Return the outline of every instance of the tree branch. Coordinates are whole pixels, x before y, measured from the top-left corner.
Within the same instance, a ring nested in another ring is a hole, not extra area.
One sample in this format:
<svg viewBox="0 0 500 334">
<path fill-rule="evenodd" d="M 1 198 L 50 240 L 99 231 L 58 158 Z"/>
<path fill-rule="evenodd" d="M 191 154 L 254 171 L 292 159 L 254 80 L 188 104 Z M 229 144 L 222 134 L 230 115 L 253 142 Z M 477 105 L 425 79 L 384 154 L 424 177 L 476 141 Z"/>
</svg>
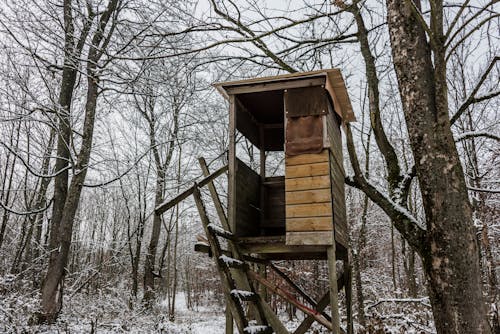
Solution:
<svg viewBox="0 0 500 334">
<path fill-rule="evenodd" d="M 349 156 L 354 173 L 353 178 L 346 178 L 346 184 L 357 188 L 361 190 L 388 215 L 397 229 L 414 249 L 421 255 L 424 251 L 424 240 L 426 231 L 424 226 L 416 218 L 412 216 L 410 212 L 394 201 L 375 186 L 366 180 L 361 170 L 355 148 L 350 125 L 346 124 L 344 128 L 346 135 L 346 142 Z"/>
<path fill-rule="evenodd" d="M 463 141 L 471 138 L 480 137 L 484 137 L 499 141 L 500 141 L 500 136 L 497 135 L 486 131 L 473 131 L 469 132 L 466 132 L 461 134 L 454 138 L 455 142 Z"/>
<path fill-rule="evenodd" d="M 453 125 L 456 121 L 467 109 L 472 103 L 483 101 L 487 99 L 489 95 L 486 95 L 486 97 L 475 98 L 475 96 L 493 68 L 494 68 L 496 62 L 500 60 L 500 56 L 495 56 L 485 71 L 476 85 L 472 90 L 469 96 L 465 101 L 458 109 L 456 113 L 452 116 L 450 120 L 450 124 Z M 493 97 L 499 94 L 494 93 L 490 96 Z"/>
</svg>

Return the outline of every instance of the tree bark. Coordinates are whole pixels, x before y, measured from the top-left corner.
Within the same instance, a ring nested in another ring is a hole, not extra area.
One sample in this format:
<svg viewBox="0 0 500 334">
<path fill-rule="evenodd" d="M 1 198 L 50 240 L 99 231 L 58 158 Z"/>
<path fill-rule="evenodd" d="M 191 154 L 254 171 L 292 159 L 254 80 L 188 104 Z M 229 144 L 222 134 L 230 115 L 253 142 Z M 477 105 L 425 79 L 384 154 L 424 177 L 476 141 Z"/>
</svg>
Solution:
<svg viewBox="0 0 500 334">
<path fill-rule="evenodd" d="M 170 135 L 170 139 L 166 155 L 163 162 L 157 142 L 156 118 L 154 112 L 155 97 L 151 94 L 151 96 L 146 97 L 146 107 L 141 110 L 138 104 L 138 106 L 142 114 L 148 123 L 149 127 L 149 134 L 150 142 L 156 167 L 155 207 L 158 207 L 163 201 L 165 183 L 166 171 L 170 163 L 173 156 L 177 134 L 179 127 L 179 116 L 180 108 L 175 105 L 173 109 L 173 128 Z M 154 213 L 153 226 L 149 245 L 145 260 L 144 273 L 144 302 L 148 307 L 154 297 L 154 289 L 155 277 L 159 276 L 159 273 L 155 273 L 156 259 L 157 249 L 161 231 L 161 224 L 162 220 L 160 214 Z"/>
<path fill-rule="evenodd" d="M 387 0 L 387 16 L 392 49 L 392 54 L 417 174 L 427 223 L 426 243 L 423 247 L 423 263 L 436 326 L 438 333 L 490 333 L 482 292 L 477 244 L 472 219 L 472 211 L 469 201 L 463 172 L 450 127 L 447 97 L 446 67 L 444 53 L 442 29 L 442 4 L 438 1 L 431 1 L 431 32 L 429 44 L 418 9 L 409 1 Z"/>
<path fill-rule="evenodd" d="M 68 189 L 65 184 L 66 180 L 60 179 L 60 196 L 65 195 L 65 200 L 61 210 L 53 209 L 57 217 L 53 217 L 53 222 L 51 229 L 51 255 L 47 272 L 42 290 L 41 312 L 37 314 L 39 323 L 47 322 L 51 323 L 55 322 L 62 308 L 62 300 L 63 286 L 70 250 L 74 221 L 87 171 L 91 153 L 98 92 L 99 77 L 97 71 L 97 63 L 102 55 L 103 50 L 106 46 L 106 39 L 102 42 L 104 38 L 104 31 L 112 15 L 117 7 L 118 0 L 113 0 L 108 3 L 106 10 L 102 13 L 97 27 L 92 39 L 87 59 L 87 93 L 81 147 L 75 167 L 75 172 Z M 65 21 L 71 21 L 71 3 L 69 0 L 65 2 Z M 60 135 L 58 143 L 58 148 L 65 146 L 68 142 Z M 66 33 L 72 34 L 74 29 L 66 27 Z M 60 216 L 59 222 L 54 220 Z M 74 68 L 74 64 L 69 68 Z M 72 92 L 69 97 L 71 99 Z"/>
</svg>

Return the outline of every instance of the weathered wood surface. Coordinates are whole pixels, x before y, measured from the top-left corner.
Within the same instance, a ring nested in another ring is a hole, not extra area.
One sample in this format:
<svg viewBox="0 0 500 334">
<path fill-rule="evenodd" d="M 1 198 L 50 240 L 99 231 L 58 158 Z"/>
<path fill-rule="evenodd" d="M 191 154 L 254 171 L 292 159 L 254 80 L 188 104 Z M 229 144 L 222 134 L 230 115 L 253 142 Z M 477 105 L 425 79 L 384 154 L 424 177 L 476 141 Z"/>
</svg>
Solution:
<svg viewBox="0 0 500 334">
<path fill-rule="evenodd" d="M 330 113 L 326 116 L 327 120 L 327 130 L 330 143 L 329 155 L 332 198 L 334 223 L 335 227 L 335 241 L 347 248 L 348 246 L 348 236 L 346 212 L 345 197 L 345 184 L 344 186 L 345 173 L 343 165 L 342 142 L 339 119 L 337 118 L 330 105 Z"/>
<path fill-rule="evenodd" d="M 328 97 L 325 90 L 322 86 L 311 87 L 293 88 L 287 90 L 284 95 L 286 109 L 285 110 L 286 117 L 301 117 L 315 115 L 325 115 L 328 111 Z"/>
<path fill-rule="evenodd" d="M 285 178 L 281 176 L 279 177 L 265 178 L 262 188 L 261 194 L 264 198 L 261 201 L 263 209 L 264 207 L 263 218 L 260 225 L 261 229 L 265 232 L 277 233 L 281 230 L 285 231 Z"/>
<path fill-rule="evenodd" d="M 285 180 L 285 188 L 287 192 L 290 191 L 306 190 L 315 189 L 321 189 L 330 188 L 330 177 L 327 175 L 321 175 L 323 176 L 304 177 L 300 178 L 288 179 Z"/>
<path fill-rule="evenodd" d="M 302 87 L 319 86 L 325 84 L 325 78 L 320 77 L 316 78 L 312 78 L 299 80 L 292 80 L 284 82 L 257 83 L 244 84 L 236 86 L 230 87 L 224 88 L 228 94 L 240 94 L 260 92 L 264 91 L 289 89 Z"/>
<path fill-rule="evenodd" d="M 314 231 L 331 231 L 333 225 L 332 216 L 326 217 L 317 217 L 295 218 L 287 218 L 287 231 L 295 231 L 299 232 Z"/>
<path fill-rule="evenodd" d="M 314 318 L 311 316 L 307 316 L 303 321 L 292 334 L 302 334 L 306 333 L 314 321 Z M 330 304 L 330 294 L 328 291 L 317 303 L 316 311 L 321 312 Z M 340 290 L 344 287 L 345 281 L 344 276 L 341 272 L 341 274 L 336 276 L 338 277 L 337 281 L 337 289 Z M 341 327 L 341 333 L 345 334 Z M 353 334 L 352 332 L 348 334 Z"/>
<path fill-rule="evenodd" d="M 330 300 L 330 304 L 332 319 L 332 325 L 333 327 L 332 332 L 335 334 L 340 334 L 340 317 L 338 299 L 338 291 L 339 291 L 337 283 L 336 258 L 336 248 L 334 242 L 330 248 L 329 246 L 327 251 L 328 257 L 328 264 L 329 278 Z"/>
<path fill-rule="evenodd" d="M 289 245 L 332 245 L 333 241 L 333 232 L 331 231 L 294 232 L 288 232 L 287 230 L 286 237 L 286 244 Z"/>
<path fill-rule="evenodd" d="M 306 204 L 286 205 L 286 215 L 287 219 L 292 218 L 318 217 L 327 216 L 332 216 L 332 209 L 331 202 L 324 203 L 310 203 Z"/>
<path fill-rule="evenodd" d="M 314 319 L 327 328 L 332 330 L 332 323 L 323 316 L 312 310 L 299 302 L 288 292 L 276 285 L 260 276 L 256 273 L 252 271 L 247 272 L 251 278 L 257 281 L 265 286 L 270 290 L 278 295 L 284 299 L 288 302 L 295 306 L 303 312 L 314 317 Z"/>
<path fill-rule="evenodd" d="M 287 245 L 329 245 L 332 241 L 333 217 L 329 149 L 324 149 L 320 154 L 307 154 L 290 157 L 287 156 L 285 171 L 286 195 L 285 193 L 286 205 L 286 228 L 287 234 L 286 241 Z M 327 234 L 317 234 L 322 231 L 331 231 Z M 289 232 L 297 232 L 308 233 L 303 235 Z"/>
<path fill-rule="evenodd" d="M 285 196 L 287 205 L 299 204 L 316 203 L 323 203 L 331 201 L 331 191 L 327 187 L 323 189 L 312 190 L 296 191 L 288 191 Z"/>
<path fill-rule="evenodd" d="M 288 166 L 299 165 L 315 163 L 324 162 L 328 162 L 328 151 L 322 151 L 321 153 L 311 154 L 307 154 L 292 156 L 287 156 L 285 160 L 285 165 Z"/>
<path fill-rule="evenodd" d="M 328 175 L 329 171 L 329 166 L 328 162 L 321 162 L 317 163 L 311 163 L 300 165 L 291 165 L 286 167 L 286 178 L 288 179 L 300 177 L 316 176 L 323 175 Z"/>
<path fill-rule="evenodd" d="M 259 235 L 260 207 L 260 176 L 243 162 L 236 158 L 235 180 L 234 195 L 235 207 L 236 207 L 234 228 L 233 233 L 238 236 L 250 236 Z"/>
<path fill-rule="evenodd" d="M 310 296 L 299 286 L 289 277 L 275 265 L 270 261 L 269 262 L 269 267 L 279 276 L 285 281 L 289 284 L 289 286 L 293 288 L 295 292 L 296 292 L 306 301 L 314 308 L 317 309 L 319 306 L 317 302 Z M 321 310 L 322 311 L 318 311 L 323 315 L 323 317 L 329 321 L 331 321 L 331 317 L 327 314 Z"/>
</svg>

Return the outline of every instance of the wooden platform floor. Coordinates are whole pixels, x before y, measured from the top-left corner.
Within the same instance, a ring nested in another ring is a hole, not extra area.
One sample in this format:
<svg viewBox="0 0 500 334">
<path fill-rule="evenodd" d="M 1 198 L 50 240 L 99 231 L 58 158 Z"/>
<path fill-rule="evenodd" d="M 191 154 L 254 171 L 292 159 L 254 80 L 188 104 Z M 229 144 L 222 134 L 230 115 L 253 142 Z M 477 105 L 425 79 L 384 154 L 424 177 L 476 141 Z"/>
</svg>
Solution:
<svg viewBox="0 0 500 334">
<path fill-rule="evenodd" d="M 238 238 L 238 244 L 242 252 L 248 254 L 258 254 L 259 257 L 271 260 L 315 260 L 313 259 L 323 260 L 327 259 L 327 246 L 299 245 L 285 245 L 285 235 L 281 236 L 263 236 Z M 347 252 L 345 248 L 339 244 L 336 244 L 336 256 L 337 260 L 347 260 Z"/>
</svg>

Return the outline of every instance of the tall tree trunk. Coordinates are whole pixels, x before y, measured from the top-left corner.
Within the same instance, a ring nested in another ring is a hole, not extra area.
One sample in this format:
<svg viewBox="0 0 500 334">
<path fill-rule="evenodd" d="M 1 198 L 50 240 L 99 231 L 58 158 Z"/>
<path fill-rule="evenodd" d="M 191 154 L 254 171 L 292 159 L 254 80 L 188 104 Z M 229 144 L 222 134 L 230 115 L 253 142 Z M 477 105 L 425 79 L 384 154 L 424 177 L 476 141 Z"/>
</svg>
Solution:
<svg viewBox="0 0 500 334">
<path fill-rule="evenodd" d="M 101 15 L 98 25 L 92 39 L 87 58 L 87 92 L 85 108 L 85 115 L 82 134 L 82 141 L 75 168 L 75 173 L 68 188 L 62 187 L 58 191 L 64 191 L 66 198 L 61 212 L 55 211 L 56 216 L 61 214 L 59 223 L 54 224 L 54 215 L 51 230 L 51 255 L 47 272 L 42 290 L 41 312 L 38 313 L 38 322 L 54 323 L 62 308 L 62 302 L 63 284 L 69 257 L 73 230 L 73 225 L 87 171 L 91 153 L 97 101 L 99 79 L 96 71 L 98 62 L 106 46 L 107 39 L 102 43 L 104 36 L 104 31 L 112 15 L 117 7 L 118 0 L 111 0 L 106 9 Z M 67 14 L 71 20 L 71 1 L 65 1 L 65 21 Z M 60 142 L 65 139 L 60 135 L 58 145 L 58 149 L 63 146 Z M 66 33 L 72 29 L 66 28 Z M 62 184 L 66 180 L 61 180 Z M 76 65 L 72 64 L 72 68 Z"/>
<path fill-rule="evenodd" d="M 446 69 L 442 17 L 442 3 L 438 1 L 431 1 L 431 33 L 430 40 L 434 57 L 423 26 L 424 22 L 417 17 L 418 9 L 414 8 L 411 1 L 387 0 L 387 13 L 394 65 L 397 77 L 419 184 L 422 194 L 423 206 L 427 223 L 427 239 L 422 251 L 424 269 L 427 275 L 427 284 L 436 326 L 438 333 L 491 333 L 487 319 L 480 278 L 481 277 L 475 232 L 472 222 L 472 213 L 463 172 L 450 127 L 447 94 Z"/>
<path fill-rule="evenodd" d="M 171 161 L 173 154 L 178 130 L 179 114 L 180 110 L 176 107 L 173 108 L 173 128 L 170 136 L 170 140 L 166 155 L 163 161 L 161 157 L 157 142 L 156 118 L 154 112 L 155 97 L 151 94 L 146 101 L 146 108 L 140 110 L 147 121 L 149 126 L 149 132 L 150 142 L 156 167 L 155 207 L 162 203 L 164 192 L 166 171 Z M 155 289 L 154 285 L 156 276 L 160 276 L 159 273 L 155 273 L 156 259 L 157 248 L 161 231 L 161 225 L 162 219 L 160 215 L 154 214 L 151 236 L 146 256 L 144 270 L 144 301 L 146 306 L 150 306 L 153 298 Z"/>
</svg>

